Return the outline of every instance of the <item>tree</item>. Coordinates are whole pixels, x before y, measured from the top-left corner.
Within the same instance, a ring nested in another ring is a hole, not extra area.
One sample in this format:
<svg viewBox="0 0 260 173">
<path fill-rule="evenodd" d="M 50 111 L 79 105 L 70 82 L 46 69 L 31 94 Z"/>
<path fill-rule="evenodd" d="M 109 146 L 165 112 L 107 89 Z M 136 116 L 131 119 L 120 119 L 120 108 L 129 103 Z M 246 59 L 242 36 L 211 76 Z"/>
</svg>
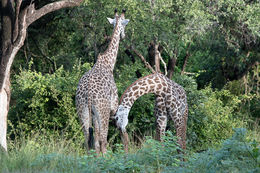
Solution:
<svg viewBox="0 0 260 173">
<path fill-rule="evenodd" d="M 0 145 L 6 152 L 7 150 L 6 136 L 7 130 L 7 117 L 9 109 L 10 95 L 11 95 L 10 86 L 10 72 L 12 64 L 17 53 L 24 43 L 28 26 L 41 17 L 51 12 L 64 8 L 69 7 L 77 6 L 84 0 L 63 0 L 54 2 L 50 1 L 43 5 L 43 1 L 25 0 L 1 0 L 0 8 L 1 12 L 1 21 L 0 32 L 1 36 L 0 41 L 0 101 Z"/>
</svg>

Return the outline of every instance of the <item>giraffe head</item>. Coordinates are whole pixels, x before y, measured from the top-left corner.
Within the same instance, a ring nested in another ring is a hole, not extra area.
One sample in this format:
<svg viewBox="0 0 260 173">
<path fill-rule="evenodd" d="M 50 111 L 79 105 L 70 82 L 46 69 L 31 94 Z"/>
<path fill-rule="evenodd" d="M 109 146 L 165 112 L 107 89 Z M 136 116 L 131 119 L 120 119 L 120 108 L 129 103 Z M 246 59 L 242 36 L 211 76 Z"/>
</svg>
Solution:
<svg viewBox="0 0 260 173">
<path fill-rule="evenodd" d="M 122 105 L 120 105 L 119 104 L 118 109 L 114 118 L 115 118 L 117 127 L 121 129 L 124 132 L 126 132 L 126 127 L 128 123 L 128 115 L 130 111 L 130 108 L 128 108 Z"/>
<path fill-rule="evenodd" d="M 117 9 L 115 9 L 115 17 L 114 19 L 108 18 L 107 18 L 111 25 L 112 23 L 114 26 L 114 28 L 119 27 L 120 34 L 122 39 L 125 37 L 125 32 L 124 34 L 125 27 L 128 23 L 130 21 L 129 19 L 125 19 L 124 13 L 125 15 L 126 10 L 123 10 L 121 15 L 119 16 L 117 13 Z"/>
</svg>

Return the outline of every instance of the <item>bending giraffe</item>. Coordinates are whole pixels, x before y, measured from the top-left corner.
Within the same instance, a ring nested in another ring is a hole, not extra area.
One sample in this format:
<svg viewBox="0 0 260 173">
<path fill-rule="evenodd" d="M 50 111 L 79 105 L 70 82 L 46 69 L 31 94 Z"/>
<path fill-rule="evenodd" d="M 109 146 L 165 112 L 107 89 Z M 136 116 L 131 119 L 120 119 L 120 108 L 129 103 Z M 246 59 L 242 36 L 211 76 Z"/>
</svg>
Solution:
<svg viewBox="0 0 260 173">
<path fill-rule="evenodd" d="M 114 80 L 113 71 L 117 56 L 120 39 L 120 34 L 122 39 L 125 37 L 124 30 L 126 25 L 128 24 L 129 20 L 124 17 L 125 10 L 124 9 L 121 15 L 117 15 L 117 10 L 115 10 L 115 19 L 108 18 L 109 22 L 114 25 L 114 29 L 110 44 L 105 52 L 98 55 L 97 61 L 94 65 L 92 69 L 84 74 L 80 80 L 77 88 L 76 95 L 76 103 L 77 111 L 83 130 L 85 138 L 85 143 L 88 149 L 92 148 L 93 126 L 94 128 L 94 147 L 97 153 L 106 153 L 107 140 L 109 120 L 110 116 L 115 114 L 118 106 L 118 99 L 117 88 Z"/>
<path fill-rule="evenodd" d="M 129 86 L 125 91 L 121 97 L 119 105 L 117 112 L 115 116 L 117 126 L 119 127 L 121 131 L 126 132 L 126 127 L 128 123 L 128 115 L 133 104 L 138 98 L 145 94 L 154 93 L 156 96 L 155 113 L 156 117 L 157 131 L 156 129 L 157 134 L 156 136 L 157 140 L 161 140 L 162 135 L 165 135 L 165 131 L 168 117 L 169 117 L 173 120 L 176 131 L 176 134 L 179 138 L 178 143 L 182 149 L 186 149 L 186 133 L 188 113 L 188 108 L 186 94 L 182 86 L 179 85 L 160 73 L 155 73 L 139 79 Z"/>
</svg>

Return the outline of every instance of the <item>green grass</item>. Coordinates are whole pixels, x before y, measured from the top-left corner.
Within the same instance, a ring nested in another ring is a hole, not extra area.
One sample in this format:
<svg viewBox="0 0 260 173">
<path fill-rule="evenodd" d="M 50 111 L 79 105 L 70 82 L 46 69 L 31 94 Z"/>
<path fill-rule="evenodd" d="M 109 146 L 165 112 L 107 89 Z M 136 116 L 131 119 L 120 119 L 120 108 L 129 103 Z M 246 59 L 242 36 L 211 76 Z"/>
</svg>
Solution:
<svg viewBox="0 0 260 173">
<path fill-rule="evenodd" d="M 247 138 L 245 129 L 236 129 L 232 137 L 222 142 L 222 145 L 217 149 L 210 149 L 201 153 L 194 153 L 188 150 L 186 156 L 179 155 L 176 151 L 177 147 L 176 138 L 173 134 L 169 132 L 162 143 L 155 141 L 151 137 L 147 137 L 141 147 L 132 149 L 128 155 L 124 154 L 122 145 L 116 144 L 113 152 L 109 149 L 106 155 L 98 157 L 97 158 L 93 150 L 87 155 L 81 144 L 71 140 L 52 137 L 47 137 L 37 134 L 26 138 L 22 138 L 9 144 L 9 149 L 8 154 L 0 153 L 0 172 L 6 173 L 9 172 L 63 172 L 198 172 L 202 173 L 211 172 L 256 172 L 260 171 L 260 156 L 259 143 Z M 182 162 L 183 157 L 188 161 Z"/>
</svg>

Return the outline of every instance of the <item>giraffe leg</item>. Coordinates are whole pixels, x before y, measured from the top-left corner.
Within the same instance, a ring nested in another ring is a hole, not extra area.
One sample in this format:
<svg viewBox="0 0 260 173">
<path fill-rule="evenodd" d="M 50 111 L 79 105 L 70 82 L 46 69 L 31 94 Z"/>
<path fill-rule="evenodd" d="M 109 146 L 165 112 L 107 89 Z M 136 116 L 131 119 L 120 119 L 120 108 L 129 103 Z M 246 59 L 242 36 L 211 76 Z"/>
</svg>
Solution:
<svg viewBox="0 0 260 173">
<path fill-rule="evenodd" d="M 121 141 L 122 140 L 123 141 L 124 149 L 125 153 L 128 153 L 128 148 L 129 142 L 128 133 L 126 132 L 124 132 L 120 130 Z"/>
<path fill-rule="evenodd" d="M 81 122 L 84 135 L 85 139 L 85 145 L 88 151 L 91 148 L 90 141 L 89 142 L 90 138 L 90 133 L 89 129 L 90 125 L 90 119 L 89 110 L 87 106 L 86 106 L 79 112 L 80 122 Z"/>
<path fill-rule="evenodd" d="M 101 128 L 100 135 L 100 146 L 102 154 L 105 154 L 107 151 L 107 139 L 108 133 L 109 119 L 111 110 L 110 107 L 109 101 L 105 101 L 104 104 L 104 105 L 101 116 L 101 126 L 100 130 Z"/>
<path fill-rule="evenodd" d="M 181 116 L 178 112 L 177 117 L 172 117 L 173 121 L 174 121 L 174 125 L 176 130 L 176 134 L 179 139 L 178 138 L 178 143 L 183 150 L 187 149 L 186 148 L 186 121 L 184 116 L 183 115 Z M 186 110 L 184 113 L 185 116 L 186 112 Z"/>
<path fill-rule="evenodd" d="M 184 112 L 183 119 L 184 119 L 184 123 L 182 129 L 182 149 L 185 150 L 186 148 L 186 136 L 187 126 L 188 112 L 188 108 L 187 106 Z"/>
<path fill-rule="evenodd" d="M 100 147 L 102 154 L 105 154 L 107 151 L 107 143 L 108 127 L 108 122 L 106 123 L 102 123 L 102 125 L 100 133 Z"/>
<path fill-rule="evenodd" d="M 100 115 L 99 113 L 96 105 L 92 105 L 93 118 L 94 130 L 94 144 L 95 150 L 97 154 L 98 156 L 100 152 L 100 136 L 101 124 Z"/>
<path fill-rule="evenodd" d="M 165 104 L 164 99 L 164 98 L 160 96 L 156 96 L 155 108 L 154 113 L 156 117 L 156 140 L 161 141 L 162 141 L 162 136 L 166 135 L 165 134 L 165 131 L 167 123 L 167 113 Z"/>
<path fill-rule="evenodd" d="M 99 143 L 100 139 L 100 133 L 99 124 L 97 120 L 95 118 L 94 122 L 94 126 L 95 130 L 94 129 L 95 133 L 94 131 L 95 136 L 94 139 L 94 144 L 95 150 L 98 156 L 100 152 L 100 141 Z"/>
</svg>

